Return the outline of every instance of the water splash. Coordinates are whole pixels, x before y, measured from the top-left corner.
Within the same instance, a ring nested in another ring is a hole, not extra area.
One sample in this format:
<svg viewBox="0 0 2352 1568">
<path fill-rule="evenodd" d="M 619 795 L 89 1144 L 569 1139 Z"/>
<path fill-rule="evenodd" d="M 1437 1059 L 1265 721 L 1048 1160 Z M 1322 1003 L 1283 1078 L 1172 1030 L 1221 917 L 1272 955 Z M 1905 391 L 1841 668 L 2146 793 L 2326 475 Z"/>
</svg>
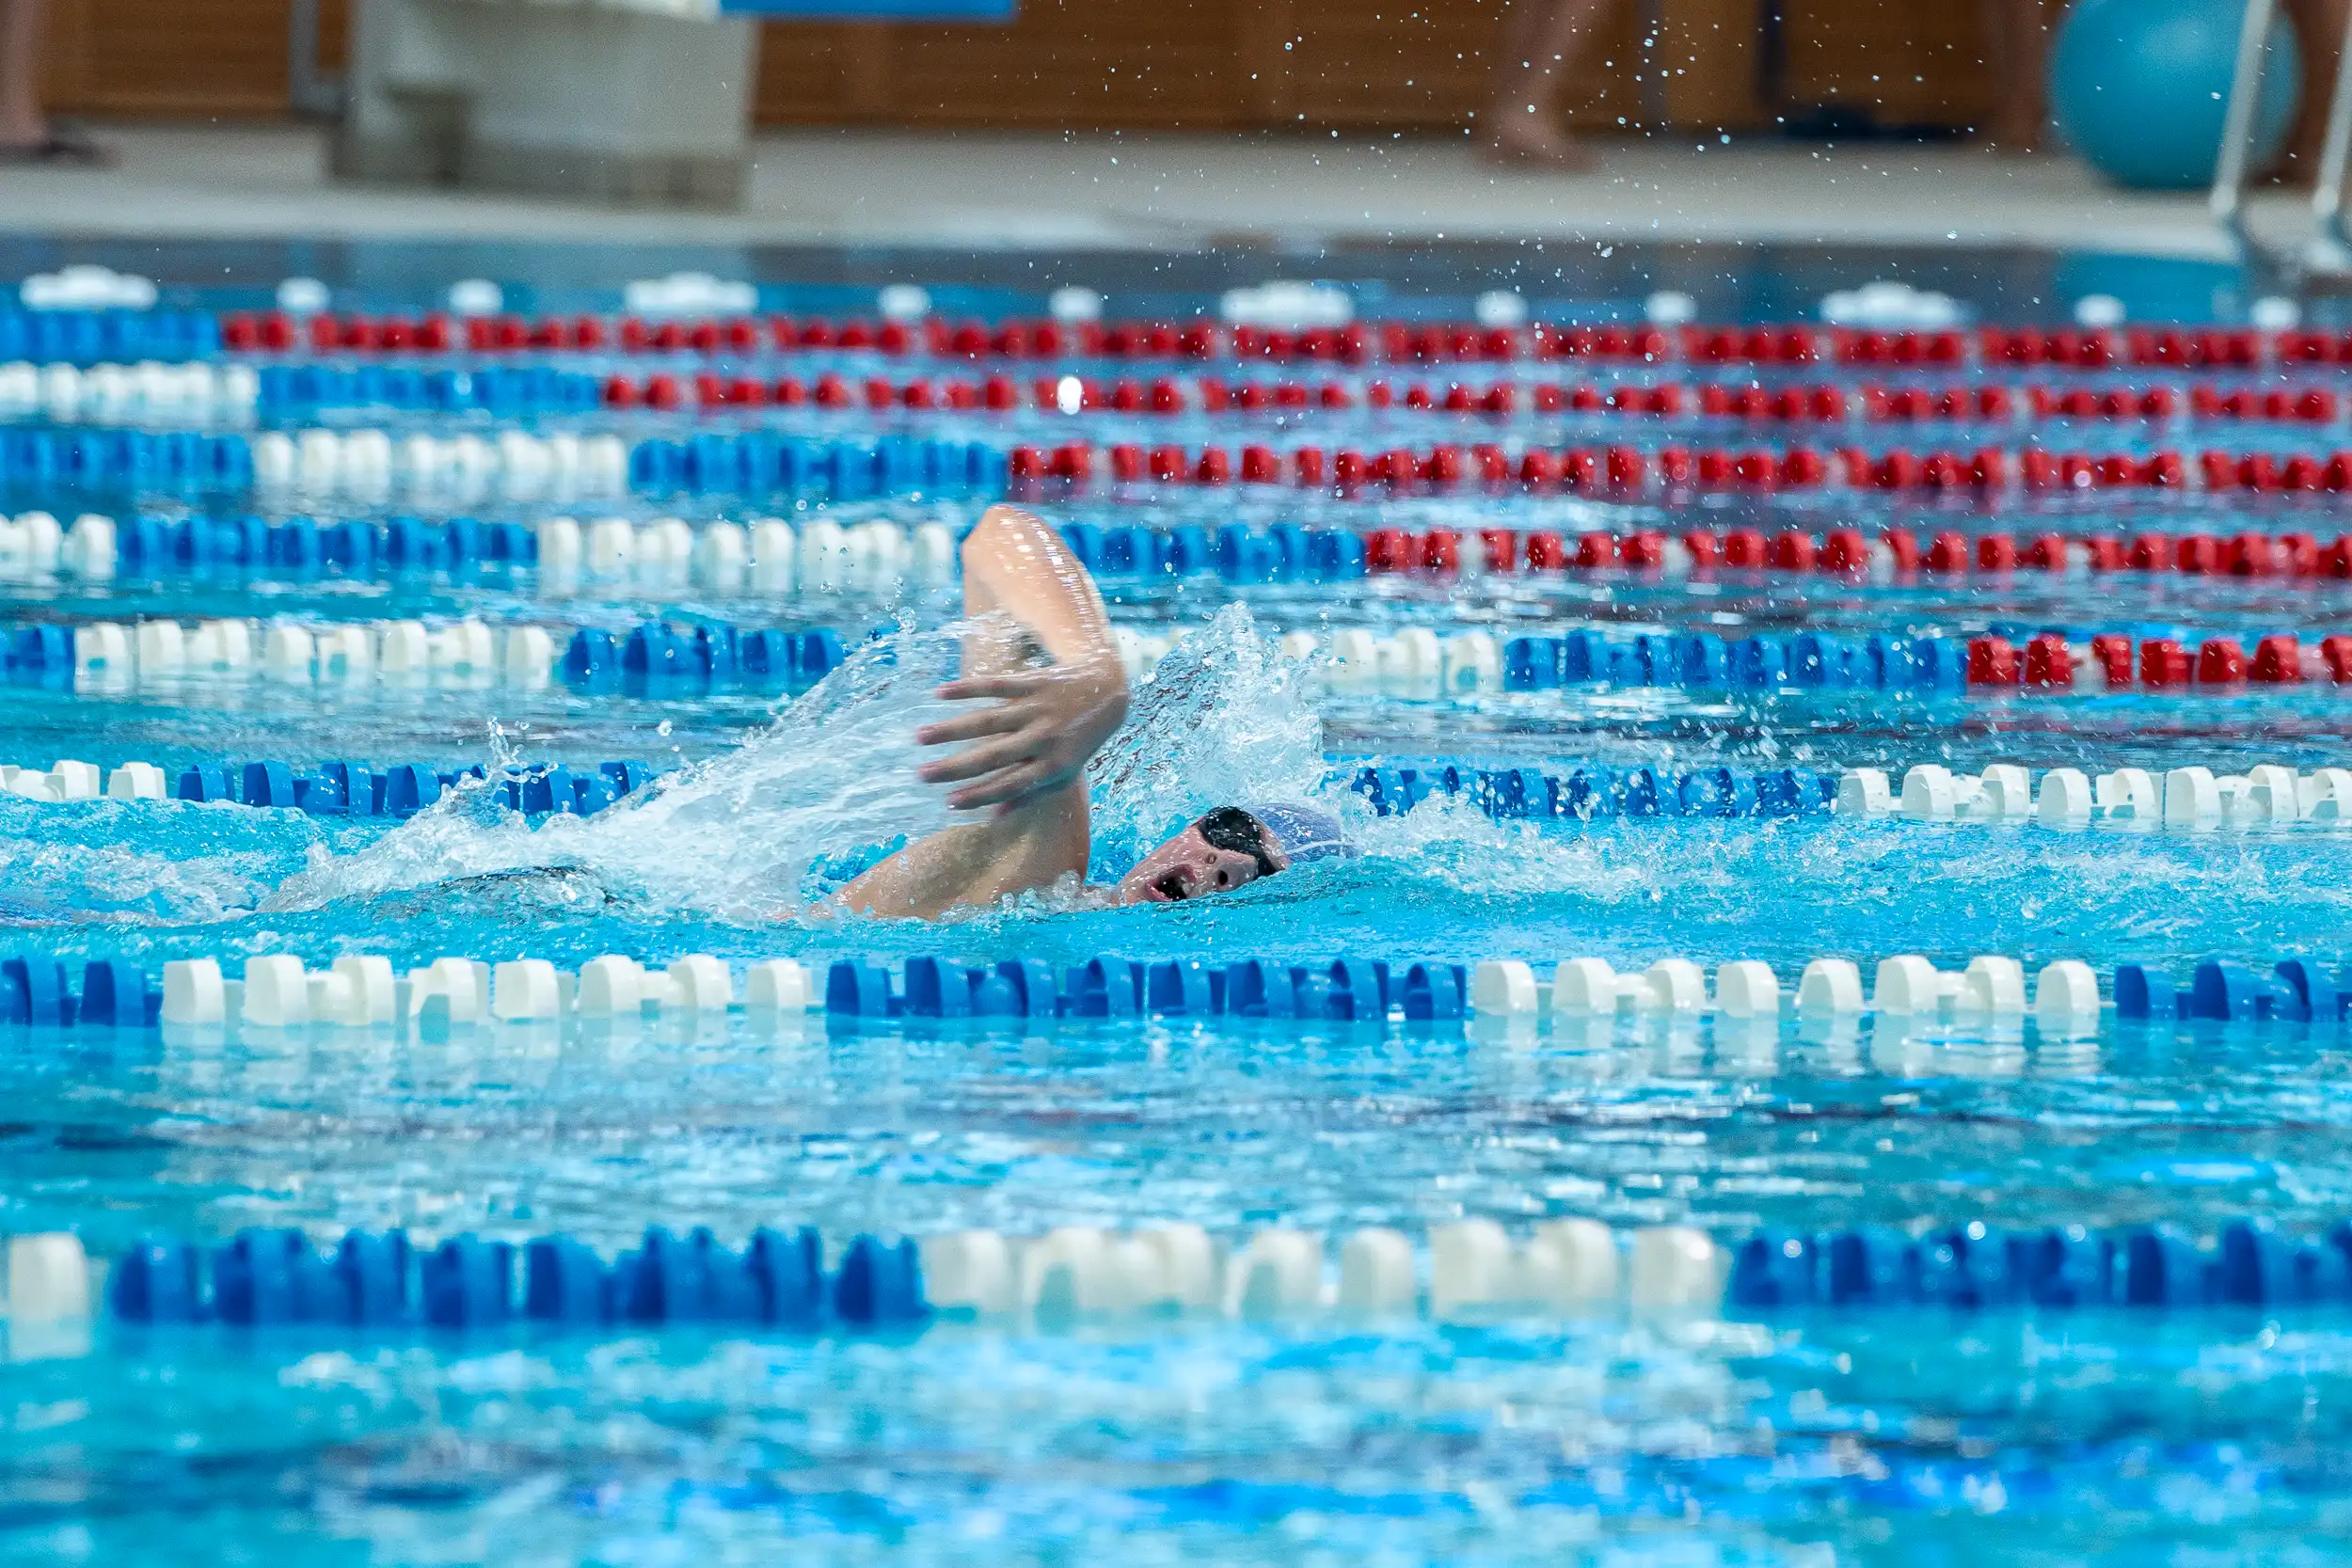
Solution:
<svg viewBox="0 0 2352 1568">
<path fill-rule="evenodd" d="M 1183 640 L 1133 691 L 1128 720 L 1089 766 L 1089 800 L 1093 815 L 1092 860 L 1097 879 L 1117 874 L 1199 815 L 1217 805 L 1314 796 L 1326 772 L 1322 722 L 1308 701 L 1309 664 L 1283 657 L 1273 641 L 1258 632 L 1248 608 L 1237 604 L 1223 609 L 1206 627 Z"/>
<path fill-rule="evenodd" d="M 161 927 L 218 921 L 246 911 L 327 835 L 315 820 L 288 814 L 256 812 L 242 806 L 109 800 L 47 804 L 0 796 L 0 927 L 54 928 L 62 926 L 120 924 Z"/>
<path fill-rule="evenodd" d="M 945 788 L 919 782 L 915 728 L 960 710 L 932 692 L 956 668 L 966 622 L 933 630 L 898 632 L 861 646 L 831 675 L 733 751 L 666 775 L 643 793 L 590 818 L 553 817 L 534 828 L 479 785 L 463 789 L 353 856 L 319 855 L 263 905 L 292 911 L 442 884 L 538 872 L 591 879 L 612 898 L 644 908 L 766 920 L 800 913 L 812 865 L 905 835 L 915 838 L 950 823 Z M 1303 699 L 1301 670 L 1256 630 L 1247 609 L 1234 605 L 1180 644 L 1138 690 L 1128 721 L 1089 768 L 1096 879 L 1111 878 L 1173 828 L 1220 801 L 1312 794 L 1324 768 L 1320 724 Z"/>
</svg>

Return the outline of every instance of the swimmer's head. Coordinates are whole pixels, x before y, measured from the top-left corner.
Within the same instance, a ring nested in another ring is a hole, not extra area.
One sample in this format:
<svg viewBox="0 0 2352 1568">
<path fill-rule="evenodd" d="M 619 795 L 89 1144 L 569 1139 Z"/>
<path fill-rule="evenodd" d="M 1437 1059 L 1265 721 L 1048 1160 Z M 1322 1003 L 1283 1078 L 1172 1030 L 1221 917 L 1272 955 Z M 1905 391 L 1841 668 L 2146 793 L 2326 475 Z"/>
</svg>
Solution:
<svg viewBox="0 0 2352 1568">
<path fill-rule="evenodd" d="M 1237 889 L 1301 862 L 1356 854 L 1336 817 L 1301 803 L 1271 803 L 1249 807 L 1223 806 L 1211 811 L 1151 852 L 1118 885 L 1119 901 L 1125 904 L 1179 901 Z"/>
</svg>

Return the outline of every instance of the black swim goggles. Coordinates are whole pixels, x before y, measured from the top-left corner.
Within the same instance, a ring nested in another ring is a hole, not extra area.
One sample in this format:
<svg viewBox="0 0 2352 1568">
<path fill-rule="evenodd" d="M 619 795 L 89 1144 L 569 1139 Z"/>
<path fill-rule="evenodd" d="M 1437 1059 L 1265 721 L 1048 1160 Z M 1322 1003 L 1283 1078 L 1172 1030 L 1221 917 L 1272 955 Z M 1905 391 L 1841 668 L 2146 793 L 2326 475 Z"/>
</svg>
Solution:
<svg viewBox="0 0 2352 1568">
<path fill-rule="evenodd" d="M 1248 854 L 1254 858 L 1258 878 L 1271 877 L 1282 868 L 1272 860 L 1273 840 L 1269 828 L 1256 816 L 1242 808 L 1228 805 L 1216 808 L 1198 819 L 1193 826 L 1206 843 L 1221 850 Z"/>
</svg>

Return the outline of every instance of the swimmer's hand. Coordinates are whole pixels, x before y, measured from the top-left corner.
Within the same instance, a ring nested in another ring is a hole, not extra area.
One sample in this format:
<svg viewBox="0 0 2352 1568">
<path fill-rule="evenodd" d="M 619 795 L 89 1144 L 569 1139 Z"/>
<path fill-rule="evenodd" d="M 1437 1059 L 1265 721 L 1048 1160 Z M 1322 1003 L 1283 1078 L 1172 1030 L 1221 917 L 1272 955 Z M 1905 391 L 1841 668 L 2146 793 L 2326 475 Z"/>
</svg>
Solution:
<svg viewBox="0 0 2352 1568">
<path fill-rule="evenodd" d="M 1075 781 L 1089 759 L 1125 720 L 1128 684 L 1114 654 L 1081 663 L 1014 671 L 950 681 L 935 689 L 941 699 L 959 702 L 993 700 L 994 705 L 917 729 L 915 739 L 924 746 L 980 742 L 917 769 L 926 783 L 962 783 L 947 799 L 956 811 L 995 806 L 1000 815 L 1047 796 Z"/>
</svg>

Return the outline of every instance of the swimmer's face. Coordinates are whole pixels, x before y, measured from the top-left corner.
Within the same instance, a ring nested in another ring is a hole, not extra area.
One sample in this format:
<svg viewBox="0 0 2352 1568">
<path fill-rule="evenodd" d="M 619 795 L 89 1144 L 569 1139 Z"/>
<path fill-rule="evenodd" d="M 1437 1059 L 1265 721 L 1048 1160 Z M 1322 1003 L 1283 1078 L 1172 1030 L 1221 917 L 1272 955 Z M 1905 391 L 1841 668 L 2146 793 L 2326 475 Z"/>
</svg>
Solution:
<svg viewBox="0 0 2352 1568">
<path fill-rule="evenodd" d="M 1233 890 L 1285 869 L 1290 862 L 1259 819 L 1233 806 L 1211 812 L 1153 850 L 1118 884 L 1118 901 L 1122 904 L 1173 902 Z"/>
</svg>

